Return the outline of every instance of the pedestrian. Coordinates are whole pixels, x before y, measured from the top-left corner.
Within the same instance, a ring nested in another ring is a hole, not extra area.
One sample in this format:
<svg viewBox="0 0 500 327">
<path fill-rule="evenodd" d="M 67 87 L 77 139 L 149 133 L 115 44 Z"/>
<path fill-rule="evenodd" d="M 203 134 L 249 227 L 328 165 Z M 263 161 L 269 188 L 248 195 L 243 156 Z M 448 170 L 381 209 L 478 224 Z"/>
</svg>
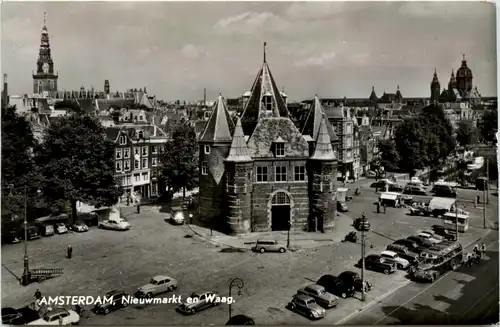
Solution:
<svg viewBox="0 0 500 327">
<path fill-rule="evenodd" d="M 385 215 L 387 210 L 387 205 L 384 203 L 383 207 L 384 213 Z"/>
<path fill-rule="evenodd" d="M 41 299 L 42 295 L 40 290 L 38 289 L 37 289 L 34 295 L 35 299 Z"/>
<path fill-rule="evenodd" d="M 476 254 L 480 253 L 479 252 L 479 245 L 477 244 L 475 244 L 473 249 L 473 253 Z"/>
<path fill-rule="evenodd" d="M 73 250 L 71 245 L 68 245 L 67 250 L 67 258 L 70 259 L 72 258 L 72 252 Z"/>
<path fill-rule="evenodd" d="M 480 248 L 481 256 L 484 256 L 486 251 L 486 247 L 484 243 L 482 243 Z"/>
<path fill-rule="evenodd" d="M 380 203 L 378 202 L 376 206 L 377 208 L 377 213 L 380 213 Z"/>
<path fill-rule="evenodd" d="M 470 253 L 468 253 L 466 259 L 466 267 L 471 267 L 472 265 L 472 254 Z"/>
<path fill-rule="evenodd" d="M 140 214 L 140 204 L 138 204 L 137 207 L 137 214 Z"/>
</svg>

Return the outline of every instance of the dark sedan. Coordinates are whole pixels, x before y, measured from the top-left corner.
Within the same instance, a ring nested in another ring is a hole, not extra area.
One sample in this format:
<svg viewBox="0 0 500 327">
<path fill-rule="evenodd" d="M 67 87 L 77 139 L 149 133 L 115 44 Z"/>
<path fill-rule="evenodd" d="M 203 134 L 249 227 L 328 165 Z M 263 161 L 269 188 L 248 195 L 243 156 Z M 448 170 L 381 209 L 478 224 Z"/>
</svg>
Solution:
<svg viewBox="0 0 500 327">
<path fill-rule="evenodd" d="M 380 256 L 381 255 L 369 255 L 364 258 L 365 267 L 366 269 L 376 271 L 380 271 L 387 275 L 388 274 L 394 273 L 396 270 L 396 264 L 392 261 Z M 363 265 L 363 259 L 360 259 L 358 263 L 356 264 L 360 267 L 364 266 Z"/>
<path fill-rule="evenodd" d="M 429 240 L 429 239 L 416 235 L 414 235 L 407 238 L 407 240 L 409 240 L 413 241 L 419 245 L 419 247 L 424 248 L 428 248 L 434 244 L 434 243 Z"/>
<path fill-rule="evenodd" d="M 362 292 L 363 290 L 362 286 L 363 282 L 361 278 L 356 272 L 348 271 L 344 271 L 337 277 L 346 285 L 352 287 L 357 291 Z M 372 284 L 368 281 L 364 280 L 364 289 L 366 293 L 372 289 Z"/>
<path fill-rule="evenodd" d="M 352 297 L 355 293 L 354 286 L 343 283 L 338 277 L 331 275 L 324 275 L 315 283 L 324 287 L 327 292 L 333 294 L 341 296 L 343 298 Z"/>
<path fill-rule="evenodd" d="M 245 315 L 234 315 L 236 316 L 232 316 L 227 322 L 226 325 L 255 325 L 255 323 L 253 319 Z"/>
<path fill-rule="evenodd" d="M 112 311 L 129 306 L 126 300 L 129 295 L 122 291 L 115 290 L 105 294 L 105 298 L 112 298 L 112 301 L 109 303 L 96 304 L 93 311 L 97 314 L 107 314 Z"/>
</svg>

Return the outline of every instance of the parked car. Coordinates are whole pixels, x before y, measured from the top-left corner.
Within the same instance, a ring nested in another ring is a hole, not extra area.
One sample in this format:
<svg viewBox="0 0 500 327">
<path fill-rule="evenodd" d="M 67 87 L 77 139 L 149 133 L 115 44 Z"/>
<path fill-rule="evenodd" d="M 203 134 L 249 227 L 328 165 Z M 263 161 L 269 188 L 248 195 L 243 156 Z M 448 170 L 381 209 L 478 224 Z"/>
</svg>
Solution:
<svg viewBox="0 0 500 327">
<path fill-rule="evenodd" d="M 129 230 L 131 227 L 130 222 L 129 224 L 126 220 L 119 218 L 121 219 L 115 220 L 106 220 L 99 223 L 98 227 L 102 229 L 116 230 L 123 231 Z"/>
<path fill-rule="evenodd" d="M 376 173 L 375 172 L 370 170 L 371 171 L 367 171 L 366 174 L 366 176 L 372 178 L 376 177 Z"/>
<path fill-rule="evenodd" d="M 442 237 L 447 240 L 455 241 L 457 238 L 456 231 L 449 230 L 442 225 L 433 225 L 432 228 L 434 232 L 435 235 L 438 235 Z"/>
<path fill-rule="evenodd" d="M 20 236 L 18 231 L 14 230 L 11 230 L 7 231 L 2 231 L 2 236 L 1 238 L 2 244 L 13 244 L 20 243 L 21 241 L 21 236 Z"/>
<path fill-rule="evenodd" d="M 253 248 L 252 246 L 252 251 L 257 252 L 263 253 L 266 252 L 278 252 L 282 253 L 286 252 L 286 248 L 281 244 L 277 241 L 273 240 L 258 240 L 257 239 L 256 244 Z"/>
<path fill-rule="evenodd" d="M 178 281 L 168 276 L 163 275 L 159 275 L 152 278 L 149 283 L 138 288 L 135 294 L 135 297 L 140 298 L 151 298 L 155 295 L 163 293 L 172 291 L 176 289 L 178 285 Z"/>
<path fill-rule="evenodd" d="M 402 193 L 404 194 L 411 195 L 419 195 L 423 196 L 427 195 L 427 193 L 423 188 L 414 186 L 406 186 L 403 191 Z"/>
<path fill-rule="evenodd" d="M 253 319 L 245 315 L 235 315 L 230 318 L 225 325 L 234 325 L 232 326 L 239 325 L 255 325 L 255 323 Z"/>
<path fill-rule="evenodd" d="M 301 314 L 306 316 L 311 320 L 323 318 L 326 314 L 326 310 L 317 304 L 313 298 L 309 296 L 303 295 L 296 295 L 288 305 L 288 308 L 293 311 Z"/>
<path fill-rule="evenodd" d="M 354 286 L 343 283 L 338 277 L 331 275 L 324 275 L 315 283 L 324 287 L 326 291 L 332 294 L 338 295 L 343 298 L 352 297 L 355 293 Z"/>
<path fill-rule="evenodd" d="M 425 232 L 421 232 L 416 235 L 417 236 L 426 239 L 433 244 L 441 243 L 442 239 L 438 239 L 433 236 L 433 234 L 430 234 Z"/>
<path fill-rule="evenodd" d="M 27 236 L 28 240 L 32 240 L 41 238 L 38 227 L 34 226 L 28 226 L 27 229 Z M 22 234 L 20 235 L 24 235 L 24 227 L 22 227 L 21 232 Z"/>
<path fill-rule="evenodd" d="M 383 257 L 379 255 L 369 255 L 365 257 L 365 268 L 369 270 L 377 271 L 381 271 L 385 274 L 390 274 L 395 272 L 396 270 L 396 264 Z M 363 259 L 358 260 L 358 266 L 361 267 L 363 266 Z"/>
<path fill-rule="evenodd" d="M 17 309 L 13 309 L 17 311 L 17 315 L 19 315 L 20 316 L 13 321 L 8 325 L 25 325 L 31 322 L 39 319 L 40 317 L 39 313 L 35 310 L 34 309 L 34 305 L 28 305 Z M 4 312 L 2 308 L 2 316 Z"/>
<path fill-rule="evenodd" d="M 354 287 L 355 290 L 361 292 L 363 291 L 362 284 L 363 286 L 363 282 L 361 278 L 356 272 L 348 271 L 344 271 L 337 277 L 348 287 Z M 369 281 L 365 280 L 364 283 L 364 287 L 366 293 L 372 289 L 372 285 Z"/>
<path fill-rule="evenodd" d="M 341 201 L 337 201 L 337 211 L 340 212 L 348 212 L 348 207 L 346 203 Z"/>
<path fill-rule="evenodd" d="M 367 218 L 360 217 L 360 218 L 355 219 L 355 221 L 353 223 L 354 228 L 359 231 L 363 230 L 365 231 L 369 231 L 371 227 L 371 225 Z"/>
<path fill-rule="evenodd" d="M 87 232 L 89 229 L 87 225 L 82 221 L 78 221 L 73 224 L 72 226 L 72 230 L 76 232 Z"/>
<path fill-rule="evenodd" d="M 392 243 L 395 245 L 399 245 L 404 246 L 410 251 L 415 253 L 419 253 L 421 250 L 421 248 L 418 243 L 412 240 L 408 239 L 399 239 Z"/>
<path fill-rule="evenodd" d="M 28 325 L 74 325 L 79 323 L 80 317 L 75 311 L 62 308 L 55 308 L 46 313 L 39 319 L 28 323 Z M 62 320 L 62 323 L 59 321 Z"/>
<path fill-rule="evenodd" d="M 423 231 L 422 231 L 418 234 L 426 234 L 430 236 L 431 238 L 441 241 L 445 240 L 444 239 L 444 237 L 431 230 L 425 230 Z"/>
<path fill-rule="evenodd" d="M 419 246 L 421 248 L 425 248 L 423 249 L 430 247 L 433 243 L 429 240 L 428 239 L 417 235 L 414 235 L 409 237 L 406 239 L 416 242 Z"/>
<path fill-rule="evenodd" d="M 330 308 L 334 307 L 338 304 L 339 300 L 336 296 L 326 291 L 324 287 L 317 284 L 311 284 L 302 288 L 297 291 L 297 295 L 304 295 L 309 296 L 315 299 L 316 303 L 325 308 Z"/>
<path fill-rule="evenodd" d="M 40 232 L 41 235 L 45 237 L 53 236 L 55 234 L 55 230 L 53 225 L 47 224 L 38 224 L 38 228 Z"/>
<path fill-rule="evenodd" d="M 440 184 L 439 185 L 435 185 L 431 191 L 434 195 L 434 196 L 441 197 L 446 197 L 455 198 L 457 197 L 457 193 L 456 189 L 448 185 L 444 185 Z"/>
<path fill-rule="evenodd" d="M 105 294 L 106 299 L 112 298 L 112 303 L 101 303 L 103 304 L 96 303 L 93 311 L 97 314 L 107 314 L 111 311 L 126 307 L 128 306 L 128 302 L 123 300 L 129 296 L 124 291 L 114 290 Z"/>
<path fill-rule="evenodd" d="M 178 206 L 180 207 L 175 207 L 171 208 L 170 217 L 170 222 L 175 225 L 183 225 L 185 222 L 185 214 L 186 214 L 182 209 L 182 207 Z"/>
<path fill-rule="evenodd" d="M 414 265 L 418 263 L 420 259 L 418 254 L 409 250 L 406 246 L 399 244 L 391 244 L 386 247 L 386 250 L 394 252 L 398 254 L 398 256 L 408 261 L 410 265 Z"/>
<path fill-rule="evenodd" d="M 2 324 L 7 325 L 23 325 L 24 323 L 23 324 L 21 320 L 22 318 L 22 314 L 17 310 L 11 307 L 1 308 L 2 318 Z"/>
<path fill-rule="evenodd" d="M 192 293 L 190 296 L 191 299 L 195 299 L 189 302 L 187 301 L 179 306 L 175 311 L 185 314 L 190 314 L 192 315 L 198 312 L 217 305 L 220 303 L 210 299 L 220 297 L 220 295 L 214 292 L 205 292 L 203 293 Z"/>
<path fill-rule="evenodd" d="M 410 262 L 407 260 L 400 257 L 396 252 L 386 250 L 381 252 L 381 257 L 390 259 L 396 263 L 396 267 L 399 269 L 406 269 L 410 266 Z"/>
<path fill-rule="evenodd" d="M 56 226 L 56 230 L 57 234 L 64 234 L 68 232 L 68 230 L 65 224 L 63 223 L 57 223 Z"/>
</svg>

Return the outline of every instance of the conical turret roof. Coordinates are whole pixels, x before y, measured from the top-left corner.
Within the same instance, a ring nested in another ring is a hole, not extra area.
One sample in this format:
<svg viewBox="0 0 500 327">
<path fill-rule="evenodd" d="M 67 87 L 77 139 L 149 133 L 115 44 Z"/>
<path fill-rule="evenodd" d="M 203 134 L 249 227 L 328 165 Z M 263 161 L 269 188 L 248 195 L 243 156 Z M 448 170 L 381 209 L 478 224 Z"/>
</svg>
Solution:
<svg viewBox="0 0 500 327">
<path fill-rule="evenodd" d="M 317 95 L 315 97 L 308 113 L 304 124 L 301 131 L 303 135 L 310 135 L 314 139 L 318 134 L 320 126 L 322 120 L 325 115 L 325 112 Z M 327 128 L 331 141 L 335 141 L 339 139 L 338 138 L 331 125 L 332 124 L 327 124 Z"/>
<path fill-rule="evenodd" d="M 244 134 L 240 118 L 238 117 L 229 154 L 225 161 L 236 162 L 247 162 L 253 160 L 250 156 L 248 148 L 246 143 Z"/>
<path fill-rule="evenodd" d="M 310 159 L 317 160 L 331 161 L 336 160 L 336 158 L 331 144 L 331 140 L 328 132 L 327 125 L 328 123 L 325 116 L 323 115 L 319 128 L 319 130 L 316 139 L 315 149 L 313 155 Z"/>
<path fill-rule="evenodd" d="M 219 95 L 217 101 L 214 105 L 213 110 L 209 119 L 200 137 L 200 142 L 231 142 L 233 133 L 235 128 L 234 124 L 229 112 L 226 107 L 222 95 Z"/>
<path fill-rule="evenodd" d="M 431 84 L 432 85 L 438 85 L 440 84 L 438 78 L 436 69 L 435 69 L 433 77 Z"/>
</svg>

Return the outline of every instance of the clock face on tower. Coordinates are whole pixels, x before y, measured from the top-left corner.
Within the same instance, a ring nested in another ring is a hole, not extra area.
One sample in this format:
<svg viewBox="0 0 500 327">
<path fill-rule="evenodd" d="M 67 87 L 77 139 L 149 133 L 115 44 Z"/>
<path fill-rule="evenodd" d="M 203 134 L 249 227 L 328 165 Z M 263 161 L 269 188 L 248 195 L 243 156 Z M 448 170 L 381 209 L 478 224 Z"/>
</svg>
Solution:
<svg viewBox="0 0 500 327">
<path fill-rule="evenodd" d="M 49 74 L 49 65 L 48 63 L 44 63 L 43 66 L 43 72 L 47 74 L 48 72 Z"/>
</svg>

